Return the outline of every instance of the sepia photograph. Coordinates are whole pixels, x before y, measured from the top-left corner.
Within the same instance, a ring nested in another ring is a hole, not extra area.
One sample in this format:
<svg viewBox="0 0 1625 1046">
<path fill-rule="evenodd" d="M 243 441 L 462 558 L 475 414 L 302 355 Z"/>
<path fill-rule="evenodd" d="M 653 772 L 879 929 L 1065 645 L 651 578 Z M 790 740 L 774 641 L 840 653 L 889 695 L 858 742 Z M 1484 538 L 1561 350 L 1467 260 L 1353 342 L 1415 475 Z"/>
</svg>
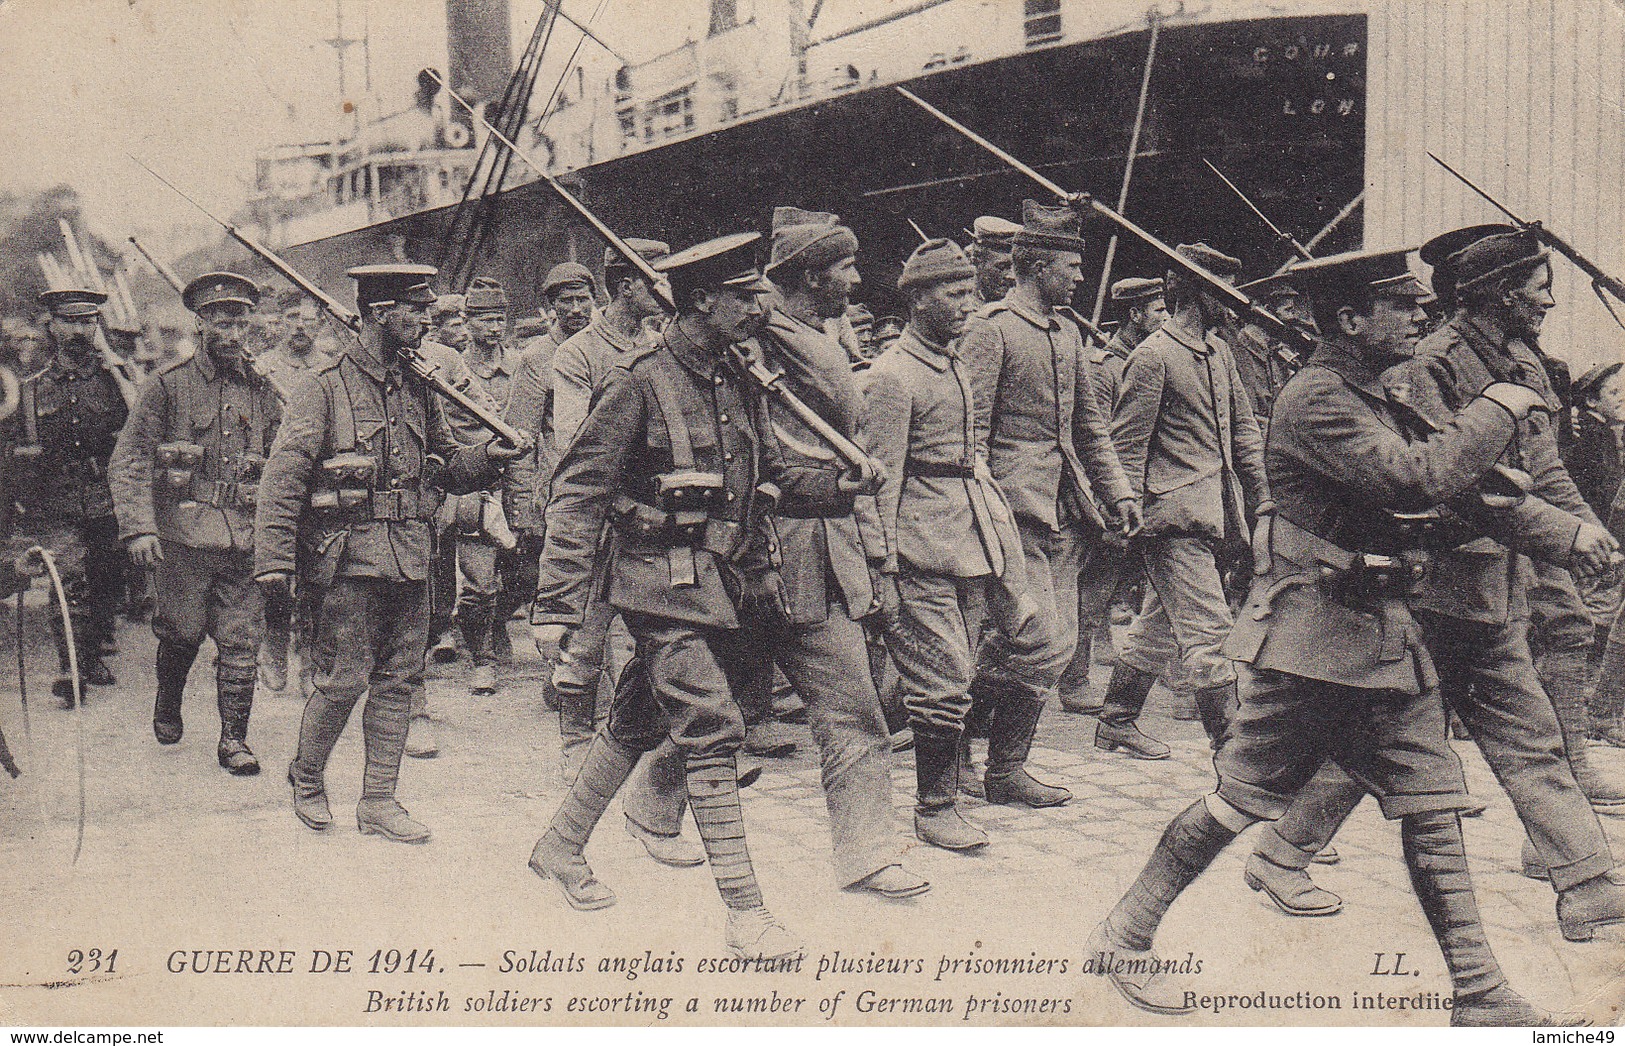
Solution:
<svg viewBox="0 0 1625 1046">
<path fill-rule="evenodd" d="M 1589 0 L 0 0 L 0 1033 L 11 1043 L 162 1043 L 169 1032 L 379 1035 L 399 1030 L 1108 1028 L 1119 1039 L 1243 1028 L 1548 1029 L 1520 1042 L 1613 1043 L 1625 990 L 1625 564 L 1625 2 Z"/>
</svg>

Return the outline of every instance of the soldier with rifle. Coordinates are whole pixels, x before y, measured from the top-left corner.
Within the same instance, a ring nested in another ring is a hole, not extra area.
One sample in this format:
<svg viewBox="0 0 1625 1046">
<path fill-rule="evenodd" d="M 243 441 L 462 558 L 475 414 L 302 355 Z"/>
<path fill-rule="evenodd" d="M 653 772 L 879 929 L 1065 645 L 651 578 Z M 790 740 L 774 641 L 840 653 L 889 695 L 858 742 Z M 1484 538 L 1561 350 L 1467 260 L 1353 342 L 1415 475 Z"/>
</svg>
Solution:
<svg viewBox="0 0 1625 1046">
<path fill-rule="evenodd" d="M 530 868 L 558 885 L 571 907 L 595 910 L 615 903 L 615 894 L 595 877 L 582 854 L 591 832 L 642 756 L 669 735 L 684 751 L 689 801 L 727 912 L 726 946 L 743 959 L 769 959 L 798 954 L 802 945 L 767 909 L 748 853 L 739 801 L 736 758 L 745 731 L 735 693 L 757 669 L 750 625 L 759 614 L 782 613 L 783 585 L 775 568 L 779 550 L 769 524 L 774 500 L 797 480 L 779 458 L 762 390 L 734 363 L 731 348 L 759 331 L 764 316 L 759 296 L 770 288 L 753 260 L 758 233 L 741 233 L 708 241 L 661 260 L 657 270 L 669 277 L 677 314 L 654 348 L 626 354 L 607 378 L 582 428 L 562 453 L 546 514 L 546 541 L 532 621 L 537 650 L 550 660 L 583 618 L 598 577 L 596 563 L 604 524 L 611 527 L 606 595 L 637 641 L 643 671 L 624 673 L 605 726 L 594 739 L 568 795 L 531 854 Z"/>
<path fill-rule="evenodd" d="M 101 652 L 114 641 L 114 621 L 126 565 L 108 477 L 108 462 L 129 412 L 118 381 L 97 348 L 96 338 L 105 294 L 88 288 L 46 290 L 39 298 L 48 309 L 46 366 L 36 374 L 23 376 L 19 410 L 5 421 L 15 499 L 11 545 L 19 549 L 37 544 L 56 554 L 70 606 L 70 620 L 81 682 L 109 687 L 116 681 Z M 60 675 L 52 684 L 52 693 L 71 708 L 75 691 L 67 642 L 58 615 L 50 617 L 56 635 Z"/>
<path fill-rule="evenodd" d="M 283 592 L 294 574 L 323 590 L 317 632 L 318 677 L 301 725 L 297 754 L 288 769 L 296 817 L 313 830 L 326 830 L 332 823 L 324 778 L 328 759 L 356 702 L 367 693 L 363 722 L 366 764 L 357 816 L 359 831 L 406 843 L 425 843 L 431 835 L 395 798 L 413 703 L 422 690 L 428 621 L 427 582 L 430 533 L 444 490 L 468 490 L 489 481 L 501 467 L 529 449 L 522 438 L 505 437 L 470 446 L 456 441 L 436 391 L 465 403 L 468 396 L 449 386 L 416 354 L 435 296 L 427 281 L 436 270 L 421 265 L 373 265 L 351 269 L 361 315 L 357 339 L 318 372 L 284 419 L 262 479 L 255 529 L 255 579 L 268 589 Z"/>
<path fill-rule="evenodd" d="M 1253 823 L 1278 817 L 1328 759 L 1378 799 L 1386 816 L 1400 820 L 1404 857 L 1414 890 L 1440 947 L 1454 987 L 1452 1026 L 1549 1026 L 1587 1023 L 1581 1016 L 1540 1011 L 1511 989 L 1491 950 L 1471 886 L 1457 811 L 1469 804 L 1460 764 L 1450 749 L 1430 659 L 1412 615 L 1417 578 L 1424 574 L 1437 506 L 1471 495 L 1543 399 L 1537 390 L 1503 380 L 1484 384 L 1425 441 L 1410 436 L 1381 381 L 1382 367 L 1407 354 L 1421 329 L 1423 287 L 1407 272 L 1404 250 L 1356 253 L 1304 263 L 1297 272 L 1310 286 L 1325 341 L 1278 400 L 1266 466 L 1281 509 L 1254 534 L 1255 582 L 1226 653 L 1251 667 L 1229 735 L 1215 758 L 1218 787 L 1172 820 L 1137 879 L 1094 932 L 1085 951 L 1126 999 L 1141 1009 L 1170 1016 L 1192 1012 L 1190 985 L 1156 961 L 1154 934 L 1170 906 L 1240 832 Z"/>
<path fill-rule="evenodd" d="M 189 359 L 163 370 L 145 382 L 137 405 L 119 438 L 108 470 L 121 534 L 133 562 L 155 573 L 154 632 L 158 639 L 153 730 L 159 744 L 173 745 L 183 738 L 182 700 L 187 678 L 205 637 L 216 646 L 215 678 L 221 726 L 217 762 L 234 775 L 257 775 L 261 766 L 246 742 L 265 615 L 261 591 L 253 579 L 253 516 L 261 473 L 282 417 L 282 400 L 269 380 L 251 366 L 247 355 L 252 313 L 262 292 L 251 280 L 229 272 L 206 273 L 185 286 L 181 299 L 197 316 L 201 349 Z"/>
</svg>

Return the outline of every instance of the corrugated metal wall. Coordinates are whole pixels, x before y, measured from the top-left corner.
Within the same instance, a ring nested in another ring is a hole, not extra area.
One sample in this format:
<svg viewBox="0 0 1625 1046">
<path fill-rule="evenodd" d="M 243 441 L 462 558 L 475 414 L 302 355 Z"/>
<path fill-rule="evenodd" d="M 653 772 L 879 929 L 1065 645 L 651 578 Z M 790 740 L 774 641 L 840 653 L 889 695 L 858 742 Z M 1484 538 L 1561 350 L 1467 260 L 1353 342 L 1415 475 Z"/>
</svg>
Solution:
<svg viewBox="0 0 1625 1046">
<path fill-rule="evenodd" d="M 1432 150 L 1526 219 L 1540 219 L 1611 273 L 1625 275 L 1625 9 L 1612 0 L 1434 0 L 1370 0 L 1365 243 L 1374 247 L 1419 241 L 1455 226 L 1500 220 L 1497 212 L 1426 157 Z M 1622 358 L 1625 335 L 1608 317 L 1579 270 L 1560 260 L 1554 269 L 1559 307 L 1548 320 L 1542 347 L 1572 363 L 1576 376 L 1593 363 Z"/>
</svg>

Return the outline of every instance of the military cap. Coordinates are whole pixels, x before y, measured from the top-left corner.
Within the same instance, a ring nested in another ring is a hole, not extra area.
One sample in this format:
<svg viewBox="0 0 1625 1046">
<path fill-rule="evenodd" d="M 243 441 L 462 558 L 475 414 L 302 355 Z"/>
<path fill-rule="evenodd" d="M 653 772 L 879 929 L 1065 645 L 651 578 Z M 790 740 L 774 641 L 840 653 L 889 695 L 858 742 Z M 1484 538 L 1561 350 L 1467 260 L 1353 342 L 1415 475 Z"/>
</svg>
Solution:
<svg viewBox="0 0 1625 1046">
<path fill-rule="evenodd" d="M 182 301 L 186 308 L 195 313 L 211 305 L 227 303 L 240 305 L 250 309 L 256 307 L 261 297 L 261 290 L 253 281 L 232 272 L 210 272 L 202 275 L 189 282 L 182 291 Z"/>
<path fill-rule="evenodd" d="M 1082 253 L 1084 241 L 1081 235 L 1081 218 L 1072 207 L 1048 207 L 1031 200 L 1023 200 L 1023 225 L 1011 236 L 1014 246 Z"/>
<path fill-rule="evenodd" d="M 846 318 L 854 327 L 869 326 L 874 323 L 874 315 L 868 306 L 861 303 L 851 303 L 846 310 Z"/>
<path fill-rule="evenodd" d="M 1335 295 L 1361 289 L 1362 293 L 1419 300 L 1429 296 L 1429 290 L 1410 270 L 1406 260 L 1411 248 L 1354 251 L 1307 260 L 1294 264 L 1287 274 L 1297 280 L 1310 294 L 1326 304 L 1337 304 Z"/>
<path fill-rule="evenodd" d="M 1022 226 L 1006 219 L 994 216 L 979 216 L 973 221 L 971 230 L 974 244 L 980 249 L 996 253 L 1011 253 L 1014 235 L 1022 230 Z"/>
<path fill-rule="evenodd" d="M 976 270 L 958 244 L 946 239 L 933 239 L 920 244 L 906 261 L 898 280 L 899 289 L 936 284 L 975 277 Z"/>
<path fill-rule="evenodd" d="M 1574 400 L 1584 400 L 1592 398 L 1599 394 L 1602 386 L 1610 377 L 1619 372 L 1624 365 L 1619 361 L 1596 366 L 1590 369 L 1572 383 L 1571 390 Z"/>
<path fill-rule="evenodd" d="M 362 305 L 403 303 L 433 305 L 437 298 L 427 281 L 439 271 L 433 266 L 404 263 L 389 263 L 353 267 L 345 274 L 356 281 L 358 303 Z"/>
<path fill-rule="evenodd" d="M 39 296 L 39 301 L 50 310 L 52 316 L 67 319 L 95 317 L 100 316 L 100 307 L 107 299 L 107 294 L 98 291 L 87 289 L 57 289 L 43 292 Z"/>
<path fill-rule="evenodd" d="M 1301 283 L 1290 268 L 1287 272 L 1276 273 L 1241 285 L 1237 288 L 1253 299 L 1274 300 L 1291 297 L 1295 298 L 1303 296 Z"/>
<path fill-rule="evenodd" d="M 888 338 L 895 337 L 901 333 L 906 326 L 906 321 L 899 317 L 888 315 L 876 318 L 873 337 L 878 341 L 882 341 Z"/>
<path fill-rule="evenodd" d="M 591 274 L 585 266 L 575 262 L 565 262 L 553 266 L 548 272 L 544 281 L 543 290 L 545 296 L 551 297 L 556 290 L 569 286 L 579 284 L 592 291 L 593 283 Z"/>
<path fill-rule="evenodd" d="M 832 213 L 808 211 L 795 207 L 781 206 L 773 210 L 770 256 L 766 269 L 768 275 L 783 269 L 810 271 L 825 268 L 846 257 L 856 256 L 859 242 L 851 229 L 839 224 L 839 216 Z"/>
<path fill-rule="evenodd" d="M 1164 279 L 1158 278 L 1128 277 L 1114 282 L 1110 289 L 1110 298 L 1115 302 L 1131 302 L 1158 297 L 1164 294 Z"/>
<path fill-rule="evenodd" d="M 1447 263 L 1454 273 L 1456 293 L 1467 291 L 1544 262 L 1551 255 L 1534 233 L 1515 229 L 1511 232 L 1497 233 L 1477 239 L 1448 257 Z"/>
<path fill-rule="evenodd" d="M 670 245 L 664 242 L 650 239 L 634 238 L 625 238 L 623 242 L 645 260 L 652 263 L 671 254 Z M 606 270 L 616 267 L 634 264 L 628 259 L 624 258 L 622 252 L 612 245 L 605 248 L 602 264 Z"/>
<path fill-rule="evenodd" d="M 1228 255 L 1202 242 L 1192 244 L 1181 244 L 1175 249 L 1178 255 L 1221 278 L 1235 277 L 1241 272 L 1241 262 L 1236 258 Z"/>
<path fill-rule="evenodd" d="M 433 306 L 431 306 L 429 315 L 432 322 L 441 323 L 450 318 L 466 311 L 466 296 L 461 294 L 445 294 L 437 297 Z"/>
<path fill-rule="evenodd" d="M 773 290 L 757 266 L 756 249 L 761 239 L 760 233 L 747 232 L 726 235 L 702 242 L 655 262 L 652 268 L 669 276 L 680 296 L 683 291 L 695 289 L 714 289 L 725 287 L 761 293 Z"/>
<path fill-rule="evenodd" d="M 1450 257 L 1472 243 L 1491 235 L 1516 231 L 1516 227 L 1506 224 L 1484 224 L 1453 230 L 1434 237 L 1423 244 L 1419 252 L 1421 261 L 1432 269 L 1430 281 L 1436 293 L 1446 299 L 1454 299 L 1456 283 L 1455 269 L 1450 262 Z"/>
<path fill-rule="evenodd" d="M 493 312 L 506 312 L 509 306 L 509 301 L 504 287 L 496 280 L 486 277 L 475 277 L 471 283 L 464 304 L 464 310 L 470 314 Z"/>
</svg>

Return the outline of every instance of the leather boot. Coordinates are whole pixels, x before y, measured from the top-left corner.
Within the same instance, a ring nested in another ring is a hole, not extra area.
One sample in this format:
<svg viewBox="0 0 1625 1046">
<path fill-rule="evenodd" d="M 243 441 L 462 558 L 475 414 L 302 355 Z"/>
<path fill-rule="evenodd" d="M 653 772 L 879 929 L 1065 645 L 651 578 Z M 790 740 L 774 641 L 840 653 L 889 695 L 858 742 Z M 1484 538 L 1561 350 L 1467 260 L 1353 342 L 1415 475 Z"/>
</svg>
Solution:
<svg viewBox="0 0 1625 1046">
<path fill-rule="evenodd" d="M 958 792 L 980 800 L 986 800 L 982 771 L 976 765 L 972 749 L 970 735 L 966 733 L 960 735 L 958 746 Z"/>
<path fill-rule="evenodd" d="M 915 721 L 912 728 L 916 738 L 915 755 L 917 782 L 917 800 L 914 819 L 916 837 L 926 843 L 956 852 L 975 850 L 986 846 L 989 840 L 985 833 L 963 820 L 956 808 L 961 741 L 959 732 Z"/>
<path fill-rule="evenodd" d="M 1557 916 L 1560 929 L 1565 939 L 1574 942 L 1585 942 L 1594 939 L 1596 928 L 1625 923 L 1625 893 L 1608 873 L 1595 877 L 1559 893 L 1557 900 Z"/>
<path fill-rule="evenodd" d="M 351 706 L 330 702 L 318 688 L 306 703 L 301 721 L 295 758 L 289 765 L 288 778 L 294 790 L 294 812 L 301 822 L 318 831 L 331 827 L 332 821 L 325 795 L 325 768 L 349 717 Z"/>
<path fill-rule="evenodd" d="M 1506 985 L 1506 978 L 1490 948 L 1478 910 L 1469 872 L 1459 818 L 1454 812 L 1431 812 L 1407 815 L 1401 819 L 1402 850 L 1414 892 L 1439 945 L 1457 997 L 1470 1000 L 1484 997 L 1488 992 Z"/>
<path fill-rule="evenodd" d="M 1322 917 L 1336 914 L 1343 905 L 1339 896 L 1318 886 L 1309 876 L 1305 867 L 1291 867 L 1279 864 L 1255 851 L 1248 859 L 1244 869 L 1244 881 L 1251 890 L 1263 893 L 1282 913 L 1302 917 Z"/>
<path fill-rule="evenodd" d="M 1589 760 L 1586 751 L 1590 721 L 1586 706 L 1586 695 L 1591 683 L 1591 673 L 1585 650 L 1558 650 L 1545 653 L 1538 662 L 1539 675 L 1556 712 L 1568 761 L 1577 782 L 1595 810 L 1625 807 L 1625 782 Z"/>
<path fill-rule="evenodd" d="M 323 783 L 320 778 L 310 780 L 300 778 L 296 760 L 288 766 L 287 779 L 293 790 L 294 811 L 298 819 L 308 827 L 316 831 L 325 831 L 331 827 L 333 822 Z"/>
<path fill-rule="evenodd" d="M 1210 740 L 1210 748 L 1215 752 L 1222 746 L 1229 723 L 1238 705 L 1238 683 L 1233 680 L 1225 684 L 1195 691 L 1195 700 L 1199 716 L 1205 732 Z"/>
<path fill-rule="evenodd" d="M 732 753 L 700 757 L 689 754 L 686 767 L 686 783 L 691 811 L 721 897 L 731 913 L 762 908 L 764 902 L 747 847 L 739 795 L 736 756 Z"/>
<path fill-rule="evenodd" d="M 1041 782 L 1030 775 L 1025 768 L 1034 735 L 1045 705 L 1044 699 L 1007 690 L 993 711 L 990 727 L 987 769 L 983 779 L 987 802 L 1004 805 L 1017 804 L 1038 808 L 1062 805 L 1073 797 L 1069 790 Z"/>
<path fill-rule="evenodd" d="M 378 835 L 391 841 L 412 844 L 423 844 L 430 840 L 432 834 L 426 826 L 414 820 L 397 800 L 391 798 L 363 798 L 357 805 L 357 827 L 362 835 Z"/>
<path fill-rule="evenodd" d="M 457 622 L 472 663 L 476 668 L 491 663 L 491 613 L 489 609 L 464 606 L 457 613 Z"/>
<path fill-rule="evenodd" d="M 182 702 L 186 681 L 198 651 L 197 647 L 184 645 L 167 640 L 160 640 L 156 657 L 156 675 L 157 681 L 153 720 L 154 735 L 160 744 L 171 745 L 179 742 L 183 735 Z"/>
<path fill-rule="evenodd" d="M 255 685 L 255 668 L 251 666 L 234 666 L 218 665 L 217 670 L 217 702 L 221 720 L 221 732 L 217 748 L 217 760 L 220 766 L 236 777 L 256 775 L 260 772 L 260 764 L 246 743 Z"/>
<path fill-rule="evenodd" d="M 1089 678 L 1089 671 L 1093 663 L 1091 654 L 1092 640 L 1088 632 L 1082 632 L 1072 660 L 1058 683 L 1060 705 L 1063 711 L 1073 714 L 1092 715 L 1102 710 L 1103 698 L 1099 691 L 1094 688 Z"/>
<path fill-rule="evenodd" d="M 508 618 L 492 619 L 490 650 L 492 658 L 497 662 L 503 664 L 508 664 L 512 662 L 514 650 L 508 628 Z"/>
<path fill-rule="evenodd" d="M 1106 691 L 1104 705 L 1097 726 L 1094 743 L 1097 748 L 1109 752 L 1123 750 L 1133 758 L 1156 760 L 1169 758 L 1171 751 L 1166 744 L 1140 732 L 1137 722 L 1156 677 L 1121 662 L 1113 669 Z"/>
<path fill-rule="evenodd" d="M 553 818 L 547 833 L 537 842 L 528 865 L 536 874 L 557 884 L 572 907 L 578 910 L 595 910 L 615 904 L 615 894 L 594 876 L 583 855 L 585 846 L 598 822 L 635 767 L 641 754 L 617 742 L 603 730 L 594 738 L 583 761 L 580 772 Z"/>
<path fill-rule="evenodd" d="M 266 628 L 258 654 L 259 683 L 268 691 L 280 694 L 287 685 L 290 636 L 285 629 Z"/>
</svg>

